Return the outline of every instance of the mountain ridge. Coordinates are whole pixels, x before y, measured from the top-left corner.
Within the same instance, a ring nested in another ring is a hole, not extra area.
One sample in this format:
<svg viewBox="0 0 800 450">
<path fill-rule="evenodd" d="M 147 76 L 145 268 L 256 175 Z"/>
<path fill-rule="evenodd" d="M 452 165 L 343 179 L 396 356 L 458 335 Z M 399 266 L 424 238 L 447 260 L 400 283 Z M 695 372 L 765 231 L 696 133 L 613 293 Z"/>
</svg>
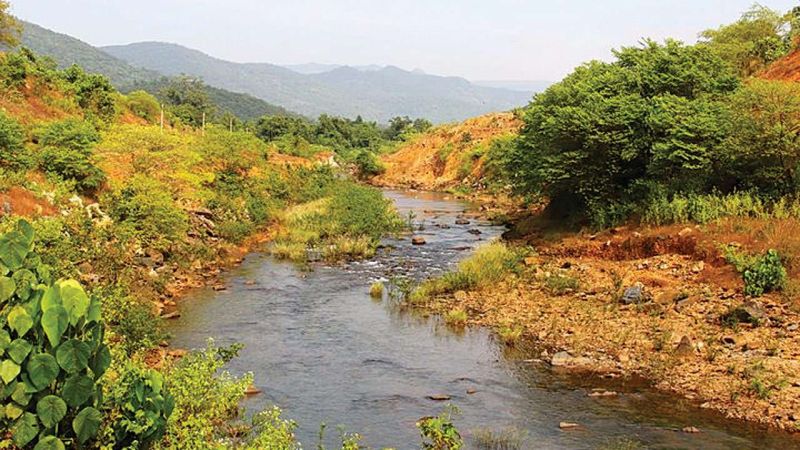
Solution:
<svg viewBox="0 0 800 450">
<path fill-rule="evenodd" d="M 303 74 L 286 67 L 269 63 L 235 63 L 174 43 L 148 41 L 139 43 L 101 47 L 103 51 L 136 67 L 152 70 L 168 76 L 184 74 L 200 77 L 209 85 L 236 92 L 243 92 L 308 116 L 330 114 L 348 117 L 361 116 L 370 120 L 385 122 L 396 116 L 424 117 L 438 123 L 456 121 L 490 112 L 508 110 L 525 105 L 530 97 L 524 92 L 478 86 L 461 77 L 445 77 L 413 72 L 390 66 L 377 70 L 365 70 L 344 66 L 320 73 Z"/>
</svg>

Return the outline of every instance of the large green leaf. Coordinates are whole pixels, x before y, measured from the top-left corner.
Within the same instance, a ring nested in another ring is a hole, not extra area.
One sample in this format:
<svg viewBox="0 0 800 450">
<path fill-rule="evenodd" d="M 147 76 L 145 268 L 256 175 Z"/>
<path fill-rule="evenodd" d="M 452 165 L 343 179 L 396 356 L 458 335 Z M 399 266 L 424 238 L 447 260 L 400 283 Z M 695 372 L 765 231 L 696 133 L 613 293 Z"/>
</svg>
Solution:
<svg viewBox="0 0 800 450">
<path fill-rule="evenodd" d="M 14 339 L 8 347 L 7 352 L 10 357 L 18 364 L 22 364 L 23 362 L 30 352 L 32 348 L 32 344 L 27 341 L 23 339 Z"/>
<path fill-rule="evenodd" d="M 75 373 L 83 370 L 88 366 L 88 362 L 91 355 L 91 348 L 85 343 L 75 338 L 60 344 L 56 351 L 56 358 L 58 363 L 63 369 L 69 373 Z"/>
<path fill-rule="evenodd" d="M 70 322 L 74 327 L 80 319 L 86 317 L 90 304 L 89 298 L 79 283 L 75 280 L 65 280 L 60 282 L 60 295 L 62 304 L 69 313 Z"/>
<path fill-rule="evenodd" d="M 90 367 L 96 379 L 100 378 L 110 366 L 112 360 L 110 351 L 107 345 L 102 344 L 98 350 L 94 354 L 90 362 Z"/>
<path fill-rule="evenodd" d="M 0 236 L 0 261 L 11 270 L 16 270 L 22 267 L 24 261 L 31 248 L 30 244 L 22 234 L 16 231 L 13 231 Z"/>
<path fill-rule="evenodd" d="M 7 318 L 10 327 L 17 332 L 18 336 L 22 337 L 30 330 L 33 325 L 33 321 L 25 308 L 17 304 L 10 312 Z"/>
<path fill-rule="evenodd" d="M 11 359 L 7 359 L 0 363 L 0 376 L 5 384 L 9 384 L 19 375 L 20 371 L 20 366 Z"/>
<path fill-rule="evenodd" d="M 55 347 L 59 345 L 62 335 L 66 331 L 69 321 L 68 311 L 63 307 L 59 305 L 53 305 L 44 311 L 41 321 L 42 328 L 43 328 L 52 347 Z"/>
<path fill-rule="evenodd" d="M 39 427 L 36 416 L 31 413 L 24 413 L 14 424 L 11 430 L 13 442 L 19 447 L 23 447 L 33 440 L 39 432 Z"/>
<path fill-rule="evenodd" d="M 53 428 L 66 416 L 67 410 L 67 405 L 62 399 L 54 395 L 49 395 L 39 400 L 36 406 L 36 411 L 39 419 L 46 428 Z"/>
<path fill-rule="evenodd" d="M 42 353 L 34 356 L 27 362 L 26 370 L 31 383 L 40 391 L 52 383 L 56 378 L 60 370 L 55 358 L 51 354 Z"/>
<path fill-rule="evenodd" d="M 5 329 L 0 329 L 0 356 L 2 356 L 3 352 L 7 349 L 11 342 L 11 339 L 9 334 L 8 331 L 4 330 Z"/>
<path fill-rule="evenodd" d="M 82 405 L 90 398 L 94 391 L 94 382 L 87 375 L 76 374 L 67 379 L 63 386 L 61 396 L 69 406 L 76 408 Z"/>
<path fill-rule="evenodd" d="M 53 306 L 61 306 L 60 290 L 58 286 L 55 285 L 47 287 L 41 300 L 41 309 L 45 311 Z"/>
<path fill-rule="evenodd" d="M 92 297 L 89 308 L 87 312 L 87 322 L 99 322 L 102 317 L 102 307 L 100 301 L 96 297 Z"/>
<path fill-rule="evenodd" d="M 94 436 L 97 432 L 102 422 L 103 416 L 101 412 L 92 407 L 87 407 L 80 411 L 72 422 L 73 430 L 78 438 L 78 441 L 83 444 Z"/>
<path fill-rule="evenodd" d="M 11 397 L 13 401 L 22 406 L 27 406 L 29 402 L 32 395 L 26 392 L 26 387 L 25 383 L 21 382 L 17 382 L 12 393 Z"/>
<path fill-rule="evenodd" d="M 45 436 L 39 440 L 33 450 L 65 450 L 65 446 L 61 440 L 54 436 Z"/>
<path fill-rule="evenodd" d="M 16 290 L 16 285 L 12 279 L 8 277 L 0 277 L 0 304 L 4 303 L 11 298 Z"/>
<path fill-rule="evenodd" d="M 20 417 L 24 411 L 20 406 L 12 402 L 5 405 L 5 414 L 8 419 L 14 420 Z"/>
</svg>

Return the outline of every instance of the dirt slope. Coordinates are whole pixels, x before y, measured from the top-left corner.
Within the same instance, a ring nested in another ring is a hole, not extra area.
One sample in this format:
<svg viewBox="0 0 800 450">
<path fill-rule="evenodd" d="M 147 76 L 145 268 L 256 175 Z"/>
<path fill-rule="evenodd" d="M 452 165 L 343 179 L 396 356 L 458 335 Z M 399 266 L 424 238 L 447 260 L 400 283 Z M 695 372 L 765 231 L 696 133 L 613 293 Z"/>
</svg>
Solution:
<svg viewBox="0 0 800 450">
<path fill-rule="evenodd" d="M 470 183 L 480 179 L 482 175 L 487 150 L 493 140 L 517 134 L 523 122 L 512 113 L 494 113 L 474 118 L 454 125 L 439 126 L 405 143 L 395 152 L 382 158 L 386 171 L 372 180 L 375 184 L 383 186 L 410 187 L 431 190 L 442 190 Z"/>
<path fill-rule="evenodd" d="M 797 50 L 772 64 L 765 72 L 760 75 L 761 78 L 771 80 L 800 81 L 800 50 Z"/>
</svg>

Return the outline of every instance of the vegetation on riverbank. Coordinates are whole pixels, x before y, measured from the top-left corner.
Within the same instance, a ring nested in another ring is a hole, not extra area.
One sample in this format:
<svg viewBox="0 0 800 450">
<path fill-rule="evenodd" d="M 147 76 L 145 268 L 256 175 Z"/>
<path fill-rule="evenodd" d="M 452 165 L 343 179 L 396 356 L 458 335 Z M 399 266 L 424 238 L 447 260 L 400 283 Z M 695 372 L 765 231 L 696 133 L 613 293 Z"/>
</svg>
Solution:
<svg viewBox="0 0 800 450">
<path fill-rule="evenodd" d="M 290 448 L 295 445 L 292 423 L 281 418 L 278 409 L 263 412 L 244 424 L 239 406 L 252 377 L 233 378 L 222 370 L 238 350 L 215 347 L 196 353 L 165 349 L 160 316 L 175 315 L 177 297 L 185 288 L 213 281 L 220 268 L 237 260 L 243 251 L 263 240 L 292 233 L 316 235 L 301 242 L 304 247 L 322 247 L 328 260 L 368 256 L 384 233 L 399 231 L 404 223 L 376 189 L 358 186 L 330 161 L 293 160 L 280 154 L 281 148 L 237 123 L 235 129 L 202 122 L 208 99 L 192 94 L 190 85 L 166 105 L 164 127 L 160 126 L 160 102 L 142 91 L 122 96 L 102 77 L 85 73 L 78 67 L 60 71 L 48 60 L 24 50 L 0 55 L 0 299 L 0 316 L 7 330 L 0 332 L 0 394 L 3 399 L 1 445 L 23 448 Z M 331 118 L 339 133 L 350 135 L 357 123 Z M 289 211 L 304 209 L 317 211 L 301 225 Z M 335 149 L 345 152 L 348 142 Z"/>
<path fill-rule="evenodd" d="M 493 138 L 502 151 L 484 153 L 480 165 L 497 169 L 478 172 L 479 180 L 455 177 L 451 188 L 478 187 L 478 195 L 512 194 L 525 211 L 510 209 L 516 220 L 503 247 L 510 249 L 534 248 L 485 284 L 470 282 L 461 268 L 423 283 L 408 297 L 412 304 L 440 313 L 445 321 L 454 325 L 479 324 L 493 327 L 503 342 L 535 341 L 543 348 L 542 359 L 555 365 L 619 375 L 642 373 L 661 388 L 676 392 L 729 415 L 792 431 L 800 428 L 795 412 L 800 405 L 800 374 L 797 370 L 800 311 L 797 282 L 800 272 L 797 232 L 800 227 L 798 170 L 800 159 L 800 90 L 788 65 L 796 67 L 800 8 L 783 15 L 756 5 L 735 23 L 702 33 L 701 41 L 693 46 L 670 40 L 660 43 L 650 41 L 615 51 L 613 62 L 589 62 L 533 99 L 529 106 L 516 113 L 522 124 L 516 136 Z M 378 184 L 407 184 L 415 175 L 430 170 L 434 177 L 419 187 L 433 187 L 447 177 L 436 175 L 436 158 L 453 150 L 433 134 L 417 138 L 432 145 L 385 157 L 388 171 L 375 179 Z M 480 253 L 460 266 L 487 267 Z"/>
</svg>

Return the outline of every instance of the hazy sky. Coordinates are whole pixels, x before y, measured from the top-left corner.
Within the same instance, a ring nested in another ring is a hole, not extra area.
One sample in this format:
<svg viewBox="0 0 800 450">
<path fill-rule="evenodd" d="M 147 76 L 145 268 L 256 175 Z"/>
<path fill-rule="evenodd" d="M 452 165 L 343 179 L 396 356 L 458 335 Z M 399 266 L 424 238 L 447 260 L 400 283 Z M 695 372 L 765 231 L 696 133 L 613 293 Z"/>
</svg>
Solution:
<svg viewBox="0 0 800 450">
<path fill-rule="evenodd" d="M 173 42 L 201 50 L 214 56 L 240 62 L 268 62 L 280 64 L 313 62 L 357 65 L 368 64 L 392 64 L 408 69 L 420 68 L 430 73 L 462 76 L 475 80 L 558 80 L 578 64 L 589 59 L 608 59 L 611 48 L 634 44 L 643 37 L 657 38 L 672 37 L 693 42 L 699 31 L 735 20 L 754 0 L 342 0 L 11 0 L 13 12 L 19 17 L 97 45 L 119 44 L 149 40 Z M 796 0 L 763 0 L 760 4 L 785 11 L 797 4 Z"/>
</svg>

